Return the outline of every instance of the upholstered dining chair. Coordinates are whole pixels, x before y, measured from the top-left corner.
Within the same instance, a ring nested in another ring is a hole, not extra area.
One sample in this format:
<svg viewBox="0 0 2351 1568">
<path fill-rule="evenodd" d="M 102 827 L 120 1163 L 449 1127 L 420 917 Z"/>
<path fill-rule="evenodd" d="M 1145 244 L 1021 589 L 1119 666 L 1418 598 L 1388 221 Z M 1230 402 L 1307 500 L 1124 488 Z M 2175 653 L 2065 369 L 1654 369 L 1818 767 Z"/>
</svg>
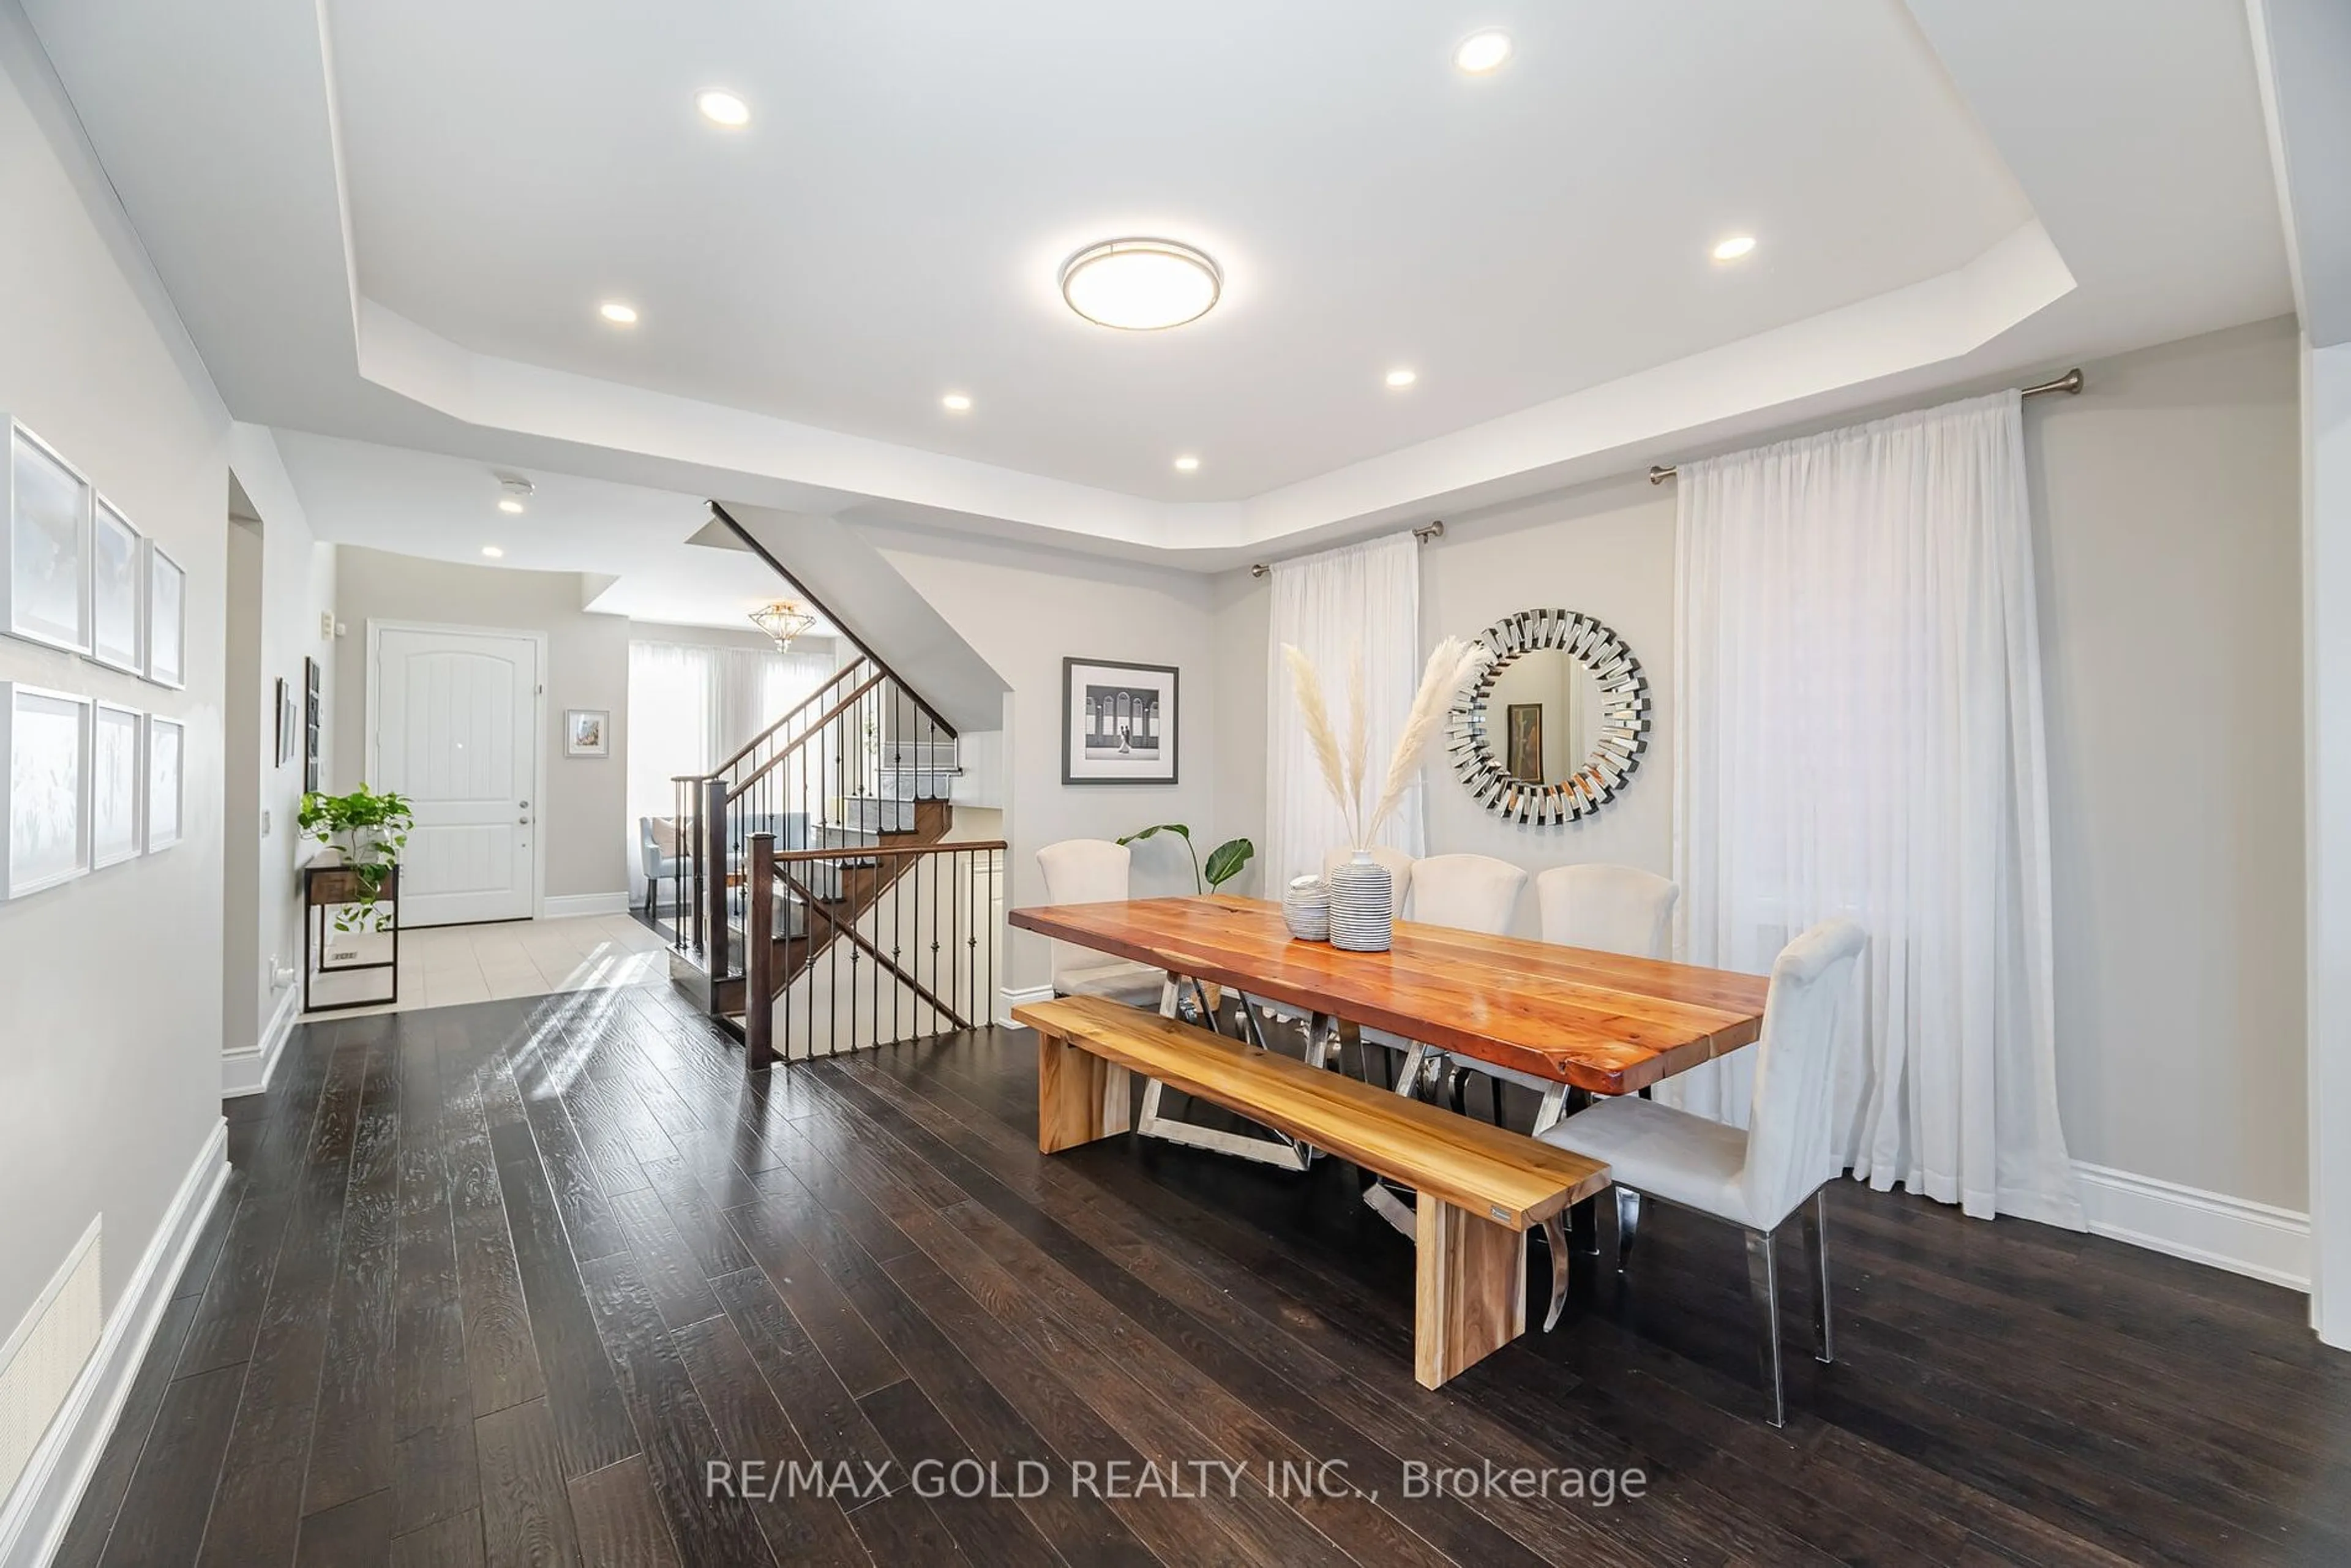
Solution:
<svg viewBox="0 0 2351 1568">
<path fill-rule="evenodd" d="M 649 918 L 656 913 L 661 883 L 674 881 L 683 874 L 684 854 L 676 823 L 673 818 L 648 816 L 640 817 L 640 868 L 646 883 L 644 904 Z"/>
<path fill-rule="evenodd" d="M 1047 903 L 1056 904 L 1122 901 L 1130 897 L 1131 852 L 1127 847 L 1109 841 L 1076 838 L 1039 848 L 1035 857 L 1045 882 Z M 1056 940 L 1051 945 L 1051 981 L 1056 996 L 1092 995 L 1153 1009 L 1162 1007 L 1168 979 L 1161 971 Z"/>
<path fill-rule="evenodd" d="M 1669 957 L 1672 915 L 1681 890 L 1672 880 L 1635 867 L 1601 863 L 1553 867 L 1535 877 L 1541 940 L 1553 944 L 1658 959 Z"/>
<path fill-rule="evenodd" d="M 1754 1061 L 1749 1128 L 1744 1131 L 1635 1096 L 1604 1100 L 1539 1134 L 1543 1141 L 1607 1163 L 1617 1186 L 1742 1227 L 1746 1233 L 1750 1292 L 1761 1333 L 1760 1357 L 1774 1427 L 1785 1424 L 1779 1325 L 1776 1232 L 1801 1207 L 1812 1283 L 1816 1359 L 1826 1364 L 1834 1358 L 1823 1188 L 1837 1168 L 1831 1125 L 1834 1037 L 1865 934 L 1851 921 L 1833 920 L 1813 926 L 1785 946 L 1774 963 Z M 1546 1227 L 1556 1256 L 1565 1242 L 1555 1218 Z"/>
</svg>

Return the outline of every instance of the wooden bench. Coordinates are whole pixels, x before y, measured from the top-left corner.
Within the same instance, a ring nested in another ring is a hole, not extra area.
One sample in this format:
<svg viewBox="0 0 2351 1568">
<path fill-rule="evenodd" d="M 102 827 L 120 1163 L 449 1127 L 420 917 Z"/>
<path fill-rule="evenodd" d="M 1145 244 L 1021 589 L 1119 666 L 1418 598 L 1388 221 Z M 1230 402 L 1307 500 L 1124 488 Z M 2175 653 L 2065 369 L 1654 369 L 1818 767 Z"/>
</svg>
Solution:
<svg viewBox="0 0 2351 1568">
<path fill-rule="evenodd" d="M 1416 1189 L 1418 1194 L 1415 1344 L 1416 1378 L 1433 1389 L 1524 1332 L 1526 1230 L 1609 1185 L 1608 1168 L 1601 1163 L 1195 1027 L 1099 998 L 1074 997 L 1018 1007 L 1012 1017 L 1039 1032 L 1039 1147 L 1048 1155 L 1127 1131 L 1131 1125 L 1130 1072 L 1158 1081 Z"/>
</svg>

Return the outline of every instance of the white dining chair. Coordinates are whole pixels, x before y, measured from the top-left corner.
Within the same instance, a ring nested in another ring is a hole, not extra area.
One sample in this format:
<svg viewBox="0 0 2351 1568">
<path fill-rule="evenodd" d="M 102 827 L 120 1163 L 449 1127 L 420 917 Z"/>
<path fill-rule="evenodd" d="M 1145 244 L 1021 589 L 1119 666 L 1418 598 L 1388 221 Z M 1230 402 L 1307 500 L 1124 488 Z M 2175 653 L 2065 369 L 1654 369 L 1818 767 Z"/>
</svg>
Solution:
<svg viewBox="0 0 2351 1568">
<path fill-rule="evenodd" d="M 1617 1186 L 1740 1226 L 1746 1232 L 1750 1291 L 1761 1332 L 1760 1357 L 1775 1427 L 1783 1426 L 1785 1408 L 1779 1333 L 1776 1231 L 1801 1207 L 1812 1283 L 1816 1359 L 1834 1360 L 1823 1189 L 1838 1165 L 1831 1127 L 1835 1033 L 1865 934 L 1851 921 L 1833 920 L 1813 926 L 1785 946 L 1774 963 L 1754 1061 L 1749 1129 L 1736 1128 L 1632 1095 L 1603 1101 L 1539 1134 L 1543 1141 L 1606 1163 Z M 1556 1256 L 1565 1244 L 1555 1218 L 1547 1227 Z"/>
<path fill-rule="evenodd" d="M 1671 879 L 1637 868 L 1603 862 L 1553 867 L 1535 878 L 1541 939 L 1548 943 L 1657 959 L 1669 957 L 1672 917 L 1681 890 Z"/>
<path fill-rule="evenodd" d="M 1045 883 L 1045 902 L 1054 904 L 1124 901 L 1130 897 L 1131 852 L 1127 847 L 1109 841 L 1076 838 L 1039 848 L 1035 856 Z M 1162 971 L 1056 940 L 1051 945 L 1051 981 L 1056 996 L 1096 995 L 1137 1006 L 1158 1008 L 1163 1004 L 1168 978 Z"/>
</svg>

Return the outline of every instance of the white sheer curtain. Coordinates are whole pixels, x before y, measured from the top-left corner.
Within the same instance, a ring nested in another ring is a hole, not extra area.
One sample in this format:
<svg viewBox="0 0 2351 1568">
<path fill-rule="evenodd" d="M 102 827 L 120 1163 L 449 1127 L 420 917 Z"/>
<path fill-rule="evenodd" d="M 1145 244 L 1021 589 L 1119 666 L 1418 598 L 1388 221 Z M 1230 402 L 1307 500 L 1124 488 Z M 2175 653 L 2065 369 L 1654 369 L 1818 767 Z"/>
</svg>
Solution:
<svg viewBox="0 0 2351 1568">
<path fill-rule="evenodd" d="M 1269 648 L 1266 896 L 1278 898 L 1291 877 L 1320 870 L 1324 852 L 1347 841 L 1343 819 L 1322 782 L 1305 737 L 1281 646 L 1294 643 L 1313 661 L 1322 679 L 1334 722 L 1343 734 L 1353 719 L 1346 694 L 1352 659 L 1361 655 L 1367 702 L 1370 768 L 1375 781 L 1383 773 L 1416 692 L 1423 657 L 1419 636 L 1418 543 L 1405 533 L 1273 565 Z M 1378 840 L 1416 857 L 1424 853 L 1424 781 L 1383 828 Z"/>
<path fill-rule="evenodd" d="M 1818 919 L 1844 915 L 1870 933 L 1838 1064 L 1835 1143 L 1856 1176 L 1883 1190 L 1897 1182 L 1980 1218 L 2011 1214 L 2083 1229 L 2083 1212 L 2058 1120 L 2055 1091 L 2050 878 L 2041 663 L 2019 398 L 2012 392 L 1680 466 L 1677 584 L 1675 852 L 1689 962 L 1761 973 L 1784 942 Z M 1744 1122 L 1751 1083 L 1751 1052 L 1661 1085 L 1659 1095 L 1725 1121 Z"/>
</svg>

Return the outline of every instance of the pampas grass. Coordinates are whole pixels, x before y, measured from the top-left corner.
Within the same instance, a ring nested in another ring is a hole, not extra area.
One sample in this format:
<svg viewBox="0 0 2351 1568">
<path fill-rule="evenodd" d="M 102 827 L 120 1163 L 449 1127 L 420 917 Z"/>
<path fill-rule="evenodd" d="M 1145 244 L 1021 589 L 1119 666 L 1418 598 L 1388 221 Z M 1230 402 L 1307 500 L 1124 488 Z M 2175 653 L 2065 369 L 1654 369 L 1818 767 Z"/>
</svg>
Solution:
<svg viewBox="0 0 2351 1568">
<path fill-rule="evenodd" d="M 1347 747 L 1343 752 L 1328 708 L 1319 672 L 1300 648 L 1285 643 L 1281 649 L 1290 669 L 1310 747 L 1346 826 L 1351 849 L 1368 848 L 1417 777 L 1425 755 L 1444 728 L 1453 695 L 1479 673 L 1493 655 L 1486 646 L 1447 637 L 1433 650 L 1383 780 L 1381 792 L 1367 816 L 1362 796 L 1368 779 L 1368 706 L 1360 654 L 1351 661 L 1349 695 L 1353 710 Z"/>
</svg>

